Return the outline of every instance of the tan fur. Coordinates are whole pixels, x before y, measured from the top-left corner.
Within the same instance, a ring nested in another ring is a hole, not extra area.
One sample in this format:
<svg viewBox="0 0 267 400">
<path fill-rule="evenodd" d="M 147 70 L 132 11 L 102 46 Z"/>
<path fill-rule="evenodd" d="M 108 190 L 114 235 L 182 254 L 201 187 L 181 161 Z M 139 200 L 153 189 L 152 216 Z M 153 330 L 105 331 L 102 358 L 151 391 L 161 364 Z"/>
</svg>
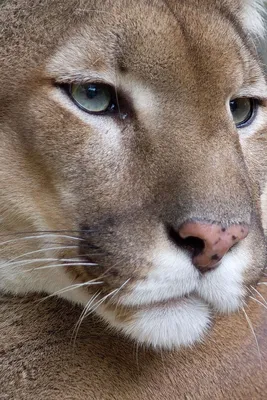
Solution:
<svg viewBox="0 0 267 400">
<path fill-rule="evenodd" d="M 41 292 L 59 296 L 87 307 L 87 312 L 94 312 L 111 325 L 141 343 L 169 349 L 205 340 L 203 346 L 181 351 L 177 363 L 175 355 L 167 355 L 164 386 L 167 391 L 166 377 L 171 370 L 170 398 L 206 398 L 211 395 L 213 386 L 220 383 L 208 370 L 213 363 L 221 379 L 228 364 L 233 368 L 255 365 L 254 353 L 243 355 L 248 330 L 243 315 L 219 317 L 220 313 L 242 309 L 253 287 L 261 278 L 266 262 L 265 230 L 266 226 L 266 178 L 267 166 L 266 137 L 267 115 L 267 87 L 262 66 L 256 53 L 257 35 L 262 36 L 263 26 L 260 10 L 264 1 L 219 0 L 143 1 L 58 1 L 20 0 L 5 1 L 1 7 L 0 23 L 3 27 L 1 39 L 0 96 L 0 184 L 1 240 L 0 291 L 27 297 L 28 293 Z M 226 255 L 218 269 L 203 276 L 195 269 L 189 256 L 170 235 L 170 227 L 177 232 L 185 222 L 203 221 L 227 228 L 236 225 L 249 225 L 249 235 Z M 63 84 L 100 81 L 115 86 L 123 119 L 118 116 L 93 116 L 79 109 L 63 90 Z M 258 98 L 260 103 L 258 112 L 251 126 L 236 130 L 228 106 L 230 100 L 239 97 Z M 107 383 L 104 397 L 100 394 L 102 383 L 97 379 L 95 387 L 91 378 L 87 383 L 81 379 L 76 399 L 81 398 L 80 391 L 91 391 L 94 398 L 112 398 L 111 391 L 116 399 L 143 398 L 137 388 L 132 396 Z M 100 345 L 89 347 L 91 366 L 85 364 L 77 373 L 82 374 L 83 369 L 102 372 L 115 382 L 112 374 L 92 352 L 105 352 L 108 336 L 100 334 L 98 325 L 96 331 Z M 12 316 L 18 306 L 16 300 L 4 300 L 4 317 L 7 321 L 7 335 L 15 335 Z M 138 373 L 125 357 L 132 345 L 112 337 L 122 345 L 120 363 L 126 363 L 137 379 Z M 256 307 L 250 318 L 259 326 L 261 339 L 266 325 L 260 309 Z M 153 398 L 161 398 L 151 369 L 152 378 L 144 393 L 148 396 L 153 387 Z M 31 324 L 34 317 L 42 324 L 36 311 L 23 312 L 22 320 Z M 158 370 L 159 356 L 147 352 L 146 361 Z M 252 393 L 251 382 L 236 392 L 240 399 Z M 77 314 L 74 310 L 55 331 L 65 329 Z M 266 381 L 266 375 L 255 375 L 259 389 L 258 400 Z M 60 339 L 57 351 L 68 358 L 67 349 Z M 224 395 L 233 391 L 235 379 L 232 375 Z M 40 312 L 57 320 L 49 305 Z M 198 392 L 199 382 L 210 373 L 202 392 Z M 212 340 L 204 335 L 213 323 Z M 41 346 L 50 346 L 44 334 Z M 43 398 L 52 398 L 53 386 Z M 43 362 L 49 370 L 51 356 Z M 25 309 L 29 310 L 30 300 L 25 300 Z M 72 381 L 75 368 L 69 373 Z M 187 376 L 178 388 L 183 375 Z M 232 343 L 227 348 L 226 338 Z"/>
<path fill-rule="evenodd" d="M 267 313 L 263 306 L 251 300 L 246 311 L 251 320 L 259 344 L 260 354 L 255 339 L 243 314 L 235 314 L 218 319 L 212 332 L 204 343 L 186 351 L 158 353 L 136 346 L 114 333 L 110 333 L 100 322 L 91 317 L 82 324 L 74 346 L 71 340 L 73 329 L 80 314 L 80 309 L 63 302 L 51 299 L 38 304 L 39 299 L 29 297 L 22 299 L 2 298 L 1 303 L 2 316 L 0 321 L 1 331 L 0 347 L 1 357 L 0 374 L 1 398 L 9 400 L 89 400 L 139 400 L 162 399 L 175 400 L 179 399 L 198 400 L 205 400 L 209 398 L 216 400 L 232 399 L 237 400 L 262 400 L 266 399 L 267 381 Z M 262 285 L 257 288 L 266 299 L 267 295 L 266 286 Z M 254 295 L 261 302 L 261 297 Z"/>
</svg>

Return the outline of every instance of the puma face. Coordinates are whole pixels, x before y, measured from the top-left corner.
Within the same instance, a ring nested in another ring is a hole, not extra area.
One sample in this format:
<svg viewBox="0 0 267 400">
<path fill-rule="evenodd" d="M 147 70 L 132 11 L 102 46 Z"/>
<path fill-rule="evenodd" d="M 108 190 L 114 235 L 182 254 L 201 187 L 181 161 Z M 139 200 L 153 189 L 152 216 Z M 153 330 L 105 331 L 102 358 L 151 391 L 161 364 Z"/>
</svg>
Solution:
<svg viewBox="0 0 267 400">
<path fill-rule="evenodd" d="M 267 87 L 252 35 L 262 33 L 262 22 L 259 12 L 261 2 L 195 0 L 176 2 L 147 1 L 79 2 L 68 0 L 51 4 L 23 1 L 18 5 L 11 1 L 1 11 L 4 27 L 1 48 L 3 65 L 0 76 L 1 132 L 0 166 L 1 170 L 1 290 L 13 293 L 43 292 L 60 296 L 85 306 L 83 318 L 93 311 L 114 327 L 140 343 L 160 348 L 187 346 L 203 339 L 216 314 L 236 311 L 244 306 L 251 285 L 257 282 L 266 262 L 261 199 L 265 199 L 265 179 L 267 167 L 266 135 L 267 113 Z"/>
</svg>

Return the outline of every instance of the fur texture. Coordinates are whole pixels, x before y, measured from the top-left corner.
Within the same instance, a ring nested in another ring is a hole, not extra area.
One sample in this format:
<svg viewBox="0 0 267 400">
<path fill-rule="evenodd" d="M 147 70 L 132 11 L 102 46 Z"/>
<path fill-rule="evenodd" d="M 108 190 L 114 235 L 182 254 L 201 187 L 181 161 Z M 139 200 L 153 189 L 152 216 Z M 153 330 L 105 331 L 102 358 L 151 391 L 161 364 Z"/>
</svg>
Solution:
<svg viewBox="0 0 267 400">
<path fill-rule="evenodd" d="M 101 323 L 91 316 L 82 323 L 74 346 L 71 340 L 73 330 L 81 311 L 78 307 L 72 307 L 69 303 L 53 299 L 40 302 L 37 298 L 26 297 L 22 299 L 1 298 L 0 375 L 1 399 L 10 400 L 128 400 L 175 400 L 179 399 L 198 400 L 205 400 L 209 398 L 216 400 L 262 400 L 266 399 L 267 375 L 267 312 L 262 305 L 250 299 L 249 306 L 245 308 L 256 335 L 259 347 L 243 313 L 237 313 L 230 316 L 217 317 L 213 331 L 206 337 L 205 342 L 190 349 L 161 353 L 142 348 L 108 330 Z M 266 299 L 267 291 L 265 285 L 260 285 L 256 288 Z M 254 292 L 253 297 L 262 302 L 262 298 Z"/>
<path fill-rule="evenodd" d="M 266 197 L 267 154 L 266 150 L 267 88 L 262 68 L 255 49 L 254 36 L 262 35 L 261 2 L 224 0 L 148 1 L 56 1 L 21 0 L 3 2 L 0 23 L 2 27 L 0 85 L 1 121 L 0 176 L 1 246 L 0 289 L 6 293 L 25 295 L 35 292 L 57 295 L 85 307 L 82 319 L 93 311 L 111 325 L 140 343 L 166 349 L 188 345 L 203 340 L 214 319 L 214 314 L 237 311 L 245 304 L 249 286 L 258 281 L 266 262 L 266 253 L 260 196 Z M 178 235 L 180 227 L 190 221 L 203 221 L 227 229 L 233 225 L 249 227 L 249 235 L 226 254 L 218 268 L 206 274 L 199 273 L 186 243 Z M 71 85 L 100 82 L 113 87 L 117 113 L 98 115 L 84 112 L 70 96 Z M 249 124 L 237 130 L 230 109 L 230 100 L 243 98 L 254 99 L 255 108 Z"/>
<path fill-rule="evenodd" d="M 266 19 L 265 21 L 264 16 L 266 13 L 266 0 L 247 0 L 243 1 L 244 4 L 242 12 L 242 16 L 243 22 L 249 31 L 255 35 L 262 37 L 265 35 L 265 27 Z"/>
</svg>

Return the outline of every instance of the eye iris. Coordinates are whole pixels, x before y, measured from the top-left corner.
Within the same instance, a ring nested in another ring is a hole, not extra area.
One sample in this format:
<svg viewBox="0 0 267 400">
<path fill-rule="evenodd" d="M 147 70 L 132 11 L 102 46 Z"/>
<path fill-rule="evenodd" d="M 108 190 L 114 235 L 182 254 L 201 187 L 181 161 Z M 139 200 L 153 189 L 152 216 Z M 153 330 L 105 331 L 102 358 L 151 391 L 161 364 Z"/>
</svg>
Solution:
<svg viewBox="0 0 267 400">
<path fill-rule="evenodd" d="M 237 128 L 240 128 L 247 125 L 251 120 L 253 116 L 255 107 L 255 103 L 253 99 L 249 98 L 238 98 L 230 101 L 230 108 L 235 124 Z"/>
<path fill-rule="evenodd" d="M 70 94 L 72 98 L 77 105 L 84 110 L 88 112 L 95 113 L 99 113 L 104 112 L 113 106 L 111 102 L 112 98 L 111 92 L 111 88 L 107 85 L 99 84 L 72 84 L 70 90 Z"/>
</svg>

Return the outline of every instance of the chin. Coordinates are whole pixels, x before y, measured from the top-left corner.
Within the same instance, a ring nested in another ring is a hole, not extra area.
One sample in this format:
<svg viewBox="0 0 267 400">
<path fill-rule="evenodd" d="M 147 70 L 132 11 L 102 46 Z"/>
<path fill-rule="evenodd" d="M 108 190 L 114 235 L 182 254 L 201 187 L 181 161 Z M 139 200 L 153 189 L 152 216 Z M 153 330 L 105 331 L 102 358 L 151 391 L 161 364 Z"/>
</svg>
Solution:
<svg viewBox="0 0 267 400">
<path fill-rule="evenodd" d="M 191 296 L 187 298 L 176 300 L 171 300 L 157 304 L 150 305 L 146 307 L 141 307 L 138 309 L 118 307 L 103 307 L 97 311 L 98 315 L 111 326 L 139 344 L 156 349 L 170 350 L 181 347 L 188 347 L 204 340 L 205 336 L 211 325 L 211 311 L 209 306 L 196 297 Z"/>
</svg>

